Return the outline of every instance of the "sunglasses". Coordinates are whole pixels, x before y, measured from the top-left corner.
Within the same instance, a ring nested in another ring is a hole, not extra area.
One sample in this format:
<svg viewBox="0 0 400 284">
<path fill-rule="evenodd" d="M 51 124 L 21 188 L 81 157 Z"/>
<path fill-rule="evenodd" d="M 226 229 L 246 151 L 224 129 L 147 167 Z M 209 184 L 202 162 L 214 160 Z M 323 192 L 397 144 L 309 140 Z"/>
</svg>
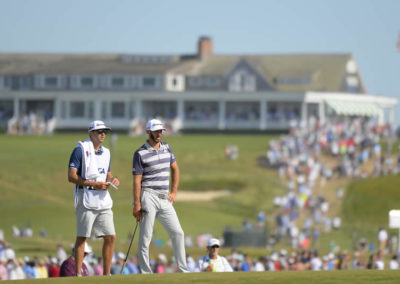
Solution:
<svg viewBox="0 0 400 284">
<path fill-rule="evenodd" d="M 210 248 L 219 248 L 219 246 L 217 245 L 215 245 Z"/>
<path fill-rule="evenodd" d="M 97 130 L 95 131 L 99 134 L 104 134 L 102 133 L 107 134 L 108 134 L 109 131 L 107 130 Z"/>
</svg>

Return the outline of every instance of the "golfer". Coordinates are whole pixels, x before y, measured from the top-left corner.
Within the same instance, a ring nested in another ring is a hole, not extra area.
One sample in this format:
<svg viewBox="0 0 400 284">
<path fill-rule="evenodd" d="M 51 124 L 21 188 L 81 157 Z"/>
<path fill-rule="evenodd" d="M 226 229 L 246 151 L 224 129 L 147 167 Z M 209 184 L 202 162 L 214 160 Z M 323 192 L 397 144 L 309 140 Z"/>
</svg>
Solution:
<svg viewBox="0 0 400 284">
<path fill-rule="evenodd" d="M 184 233 L 182 229 L 173 205 L 177 196 L 179 180 L 179 170 L 175 156 L 169 145 L 165 142 L 161 142 L 163 133 L 165 129 L 162 122 L 156 119 L 147 121 L 146 130 L 149 139 L 134 153 L 133 160 L 133 214 L 137 222 L 140 222 L 140 229 L 138 249 L 138 260 L 142 273 L 153 273 L 149 263 L 149 247 L 152 237 L 155 218 L 157 218 L 167 231 L 172 242 L 174 252 L 179 272 L 189 272 L 187 268 L 184 241 Z M 172 184 L 170 189 L 170 172 L 172 179 Z"/>
<path fill-rule="evenodd" d="M 117 188 L 119 184 L 118 178 L 112 176 L 110 168 L 110 151 L 105 147 L 101 145 L 104 142 L 106 135 L 111 129 L 105 125 L 103 121 L 96 120 L 90 123 L 88 131 L 90 139 L 78 142 L 76 147 L 72 152 L 69 163 L 68 181 L 75 184 L 74 189 L 75 207 L 77 227 L 77 236 L 75 246 L 75 267 L 77 276 L 82 276 L 82 263 L 84 256 L 84 249 L 86 238 L 93 236 L 103 238 L 103 275 L 110 275 L 111 262 L 114 251 L 115 233 L 112 208 L 113 202 L 108 191 L 110 184 L 112 188 Z"/>
</svg>

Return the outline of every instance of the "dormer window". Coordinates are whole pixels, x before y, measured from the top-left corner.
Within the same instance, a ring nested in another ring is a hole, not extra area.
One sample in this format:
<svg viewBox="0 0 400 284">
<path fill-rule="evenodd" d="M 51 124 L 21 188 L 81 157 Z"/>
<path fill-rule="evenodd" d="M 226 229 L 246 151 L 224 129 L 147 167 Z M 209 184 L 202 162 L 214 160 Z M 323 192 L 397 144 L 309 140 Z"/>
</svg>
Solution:
<svg viewBox="0 0 400 284">
<path fill-rule="evenodd" d="M 151 88 L 155 87 L 156 83 L 156 81 L 154 77 L 144 77 L 143 80 L 143 87 L 146 88 Z"/>
<path fill-rule="evenodd" d="M 208 76 L 206 80 L 206 83 L 207 87 L 219 87 L 220 83 L 220 79 L 217 77 L 212 76 Z"/>
<path fill-rule="evenodd" d="M 169 74 L 167 75 L 166 76 L 166 90 L 169 91 L 183 91 L 185 87 L 185 79 L 183 75 L 177 74 Z"/>
<path fill-rule="evenodd" d="M 292 76 L 281 76 L 283 77 L 279 77 L 275 78 L 275 83 L 279 85 L 310 85 L 313 81 L 313 79 L 314 78 L 306 76 L 308 77 L 295 76 L 291 77 Z"/>
<path fill-rule="evenodd" d="M 359 93 L 360 91 L 360 85 L 358 77 L 353 75 L 348 75 L 346 78 L 346 92 L 353 93 Z"/>
<path fill-rule="evenodd" d="M 111 81 L 111 83 L 112 87 L 116 88 L 120 88 L 124 87 L 125 81 L 123 77 L 113 77 Z"/>
<path fill-rule="evenodd" d="M 232 74 L 229 80 L 229 90 L 232 91 L 236 92 L 243 91 L 249 92 L 256 91 L 256 79 L 254 75 L 250 74 L 247 70 L 243 69 L 241 69 Z"/>
<path fill-rule="evenodd" d="M 82 76 L 84 77 L 81 77 L 80 84 L 81 82 L 81 87 L 87 88 L 91 88 L 94 87 L 94 81 L 93 77 L 86 76 Z"/>
<path fill-rule="evenodd" d="M 44 84 L 46 88 L 57 88 L 58 86 L 58 77 L 56 76 L 46 76 L 44 80 Z"/>
</svg>

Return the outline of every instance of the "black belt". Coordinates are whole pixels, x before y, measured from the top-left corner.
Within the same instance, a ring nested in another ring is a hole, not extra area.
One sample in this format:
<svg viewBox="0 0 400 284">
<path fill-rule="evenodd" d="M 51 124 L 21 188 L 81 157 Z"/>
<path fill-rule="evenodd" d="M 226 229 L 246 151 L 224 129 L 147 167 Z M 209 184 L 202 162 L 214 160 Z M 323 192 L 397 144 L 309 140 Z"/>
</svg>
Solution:
<svg viewBox="0 0 400 284">
<path fill-rule="evenodd" d="M 89 190 L 97 190 L 92 186 L 87 187 L 88 189 Z M 84 189 L 84 187 L 82 186 L 78 186 L 78 189 Z"/>
</svg>

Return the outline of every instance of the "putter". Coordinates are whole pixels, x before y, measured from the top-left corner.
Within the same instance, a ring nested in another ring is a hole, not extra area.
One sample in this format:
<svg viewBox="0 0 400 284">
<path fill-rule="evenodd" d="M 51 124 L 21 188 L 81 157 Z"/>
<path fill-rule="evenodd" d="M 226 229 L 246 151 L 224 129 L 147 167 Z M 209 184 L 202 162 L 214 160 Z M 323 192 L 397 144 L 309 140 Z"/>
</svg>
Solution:
<svg viewBox="0 0 400 284">
<path fill-rule="evenodd" d="M 134 232 L 132 237 L 130 243 L 125 259 L 121 269 L 120 274 L 123 274 L 124 269 L 126 265 L 127 260 L 128 258 L 132 243 L 134 239 L 135 235 L 139 222 L 137 222 L 135 226 Z M 141 209 L 143 215 L 145 213 L 148 211 L 142 210 Z"/>
</svg>

